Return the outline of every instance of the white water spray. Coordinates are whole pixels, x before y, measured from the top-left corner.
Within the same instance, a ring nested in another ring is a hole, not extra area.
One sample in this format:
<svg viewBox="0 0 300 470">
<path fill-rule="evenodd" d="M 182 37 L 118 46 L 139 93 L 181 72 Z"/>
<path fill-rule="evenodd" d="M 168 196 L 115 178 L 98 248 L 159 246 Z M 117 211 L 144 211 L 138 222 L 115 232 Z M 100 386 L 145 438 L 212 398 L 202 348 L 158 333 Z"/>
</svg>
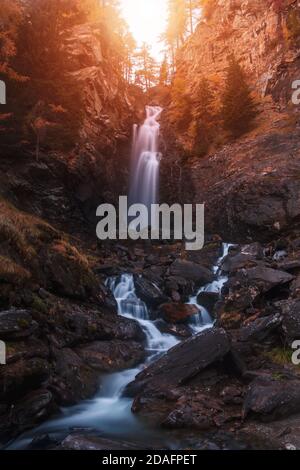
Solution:
<svg viewBox="0 0 300 470">
<path fill-rule="evenodd" d="M 146 106 L 146 119 L 143 125 L 139 129 L 136 125 L 134 128 L 132 152 L 132 158 L 131 177 L 129 199 L 130 205 L 135 204 L 142 204 L 146 206 L 150 215 L 151 213 L 151 205 L 158 203 L 159 177 L 159 166 L 161 158 L 159 151 L 159 141 L 160 125 L 158 121 L 163 108 L 156 106 Z M 149 225 L 149 220 L 145 220 L 145 227 Z"/>
</svg>

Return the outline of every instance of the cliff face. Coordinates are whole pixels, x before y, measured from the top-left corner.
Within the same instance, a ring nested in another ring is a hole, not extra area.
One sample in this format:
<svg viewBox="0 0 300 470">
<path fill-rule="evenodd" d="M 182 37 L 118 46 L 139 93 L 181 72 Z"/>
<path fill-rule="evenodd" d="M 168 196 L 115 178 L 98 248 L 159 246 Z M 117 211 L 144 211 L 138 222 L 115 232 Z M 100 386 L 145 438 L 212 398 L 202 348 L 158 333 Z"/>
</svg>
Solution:
<svg viewBox="0 0 300 470">
<path fill-rule="evenodd" d="M 120 73 L 105 52 L 105 45 L 100 27 L 96 24 L 85 24 L 74 27 L 69 33 L 64 45 L 64 49 L 67 67 L 75 82 L 79 83 L 82 90 L 84 109 L 84 122 L 81 132 L 81 141 L 92 143 L 99 149 L 104 151 L 115 147 L 119 140 L 127 139 L 135 108 L 133 100 L 129 95 L 128 87 Z"/>
<path fill-rule="evenodd" d="M 96 211 L 96 207 L 103 202 L 114 202 L 118 195 L 127 193 L 127 176 L 129 164 L 129 153 L 132 125 L 137 119 L 136 114 L 142 106 L 143 99 L 137 99 L 138 91 L 129 87 L 123 78 L 116 56 L 118 52 L 107 37 L 101 24 L 88 23 L 77 25 L 64 32 L 59 53 L 62 59 L 62 77 L 54 76 L 49 86 L 49 90 L 45 89 L 44 80 L 39 80 L 40 69 L 36 72 L 31 66 L 32 74 L 28 81 L 18 86 L 16 98 L 8 96 L 7 111 L 19 119 L 18 130 L 14 125 L 14 121 L 9 122 L 9 129 L 0 140 L 1 159 L 5 175 L 0 175 L 2 181 L 1 194 L 9 199 L 18 207 L 48 220 L 68 231 L 73 220 L 76 227 L 84 227 L 83 219 L 91 222 L 93 231 Z M 38 162 L 35 161 L 36 136 L 32 126 L 37 118 L 51 123 L 40 135 L 40 149 Z M 69 94 L 70 98 L 66 105 L 59 101 L 60 96 L 64 97 Z M 22 67 L 22 57 L 16 56 L 16 67 Z M 58 112 L 51 112 L 54 103 Z M 19 111 L 23 108 L 26 115 Z M 57 89 L 60 94 L 57 98 Z"/>
<path fill-rule="evenodd" d="M 94 217 L 96 205 L 104 201 L 114 201 L 118 195 L 127 193 L 127 179 L 129 163 L 131 131 L 138 111 L 142 105 L 142 99 L 138 104 L 136 98 L 124 80 L 108 53 L 104 38 L 99 25 L 95 24 L 85 24 L 73 28 L 65 41 L 64 50 L 66 58 L 66 64 L 75 83 L 82 90 L 83 108 L 84 115 L 78 143 L 73 155 L 71 169 L 74 191 L 86 215 L 90 220 Z"/>
<path fill-rule="evenodd" d="M 186 155 L 181 146 L 189 142 L 188 132 L 178 132 L 172 136 L 172 128 L 165 119 L 165 139 L 167 143 L 166 157 L 163 163 L 162 198 L 172 202 L 180 200 L 184 202 L 206 203 L 206 231 L 221 233 L 228 241 L 244 241 L 250 239 L 270 239 L 285 234 L 298 233 L 300 216 L 298 199 L 299 181 L 299 107 L 292 105 L 292 82 L 300 78 L 300 55 L 299 42 L 300 30 L 299 1 L 216 0 L 211 17 L 199 25 L 194 35 L 182 49 L 178 59 L 178 74 L 185 77 L 188 98 L 192 98 L 202 77 L 207 78 L 222 91 L 229 55 L 233 52 L 245 70 L 246 76 L 259 101 L 260 113 L 252 130 L 235 141 L 228 139 L 214 148 L 206 156 Z"/>
<path fill-rule="evenodd" d="M 217 86 L 222 82 L 228 63 L 228 56 L 233 53 L 242 65 L 253 87 L 260 96 L 272 95 L 275 100 L 285 103 L 291 98 L 289 83 L 294 77 L 294 73 L 299 66 L 299 27 L 300 23 L 299 10 L 300 0 L 216 0 L 210 18 L 201 22 L 193 36 L 183 48 L 179 57 L 179 71 L 184 70 L 191 92 L 200 75 L 215 80 Z"/>
</svg>

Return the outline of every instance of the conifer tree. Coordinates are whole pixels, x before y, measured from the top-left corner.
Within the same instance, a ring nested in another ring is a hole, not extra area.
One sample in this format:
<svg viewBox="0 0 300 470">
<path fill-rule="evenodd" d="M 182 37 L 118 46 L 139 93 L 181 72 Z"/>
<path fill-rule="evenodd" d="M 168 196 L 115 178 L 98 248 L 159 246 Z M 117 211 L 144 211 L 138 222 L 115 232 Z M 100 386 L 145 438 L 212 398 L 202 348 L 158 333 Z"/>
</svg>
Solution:
<svg viewBox="0 0 300 470">
<path fill-rule="evenodd" d="M 209 149 L 210 144 L 212 143 L 216 118 L 214 108 L 214 95 L 210 83 L 206 78 L 202 78 L 197 88 L 194 100 L 193 124 L 192 135 L 194 142 L 194 148 L 199 156 L 205 155 Z"/>
<path fill-rule="evenodd" d="M 233 55 L 229 60 L 229 65 L 226 78 L 225 89 L 222 98 L 222 102 L 221 117 L 223 121 L 224 129 L 230 132 L 232 136 L 237 137 L 248 131 L 251 127 L 251 125 L 258 112 L 256 104 L 251 94 L 251 90 L 247 83 L 243 69 Z"/>
</svg>

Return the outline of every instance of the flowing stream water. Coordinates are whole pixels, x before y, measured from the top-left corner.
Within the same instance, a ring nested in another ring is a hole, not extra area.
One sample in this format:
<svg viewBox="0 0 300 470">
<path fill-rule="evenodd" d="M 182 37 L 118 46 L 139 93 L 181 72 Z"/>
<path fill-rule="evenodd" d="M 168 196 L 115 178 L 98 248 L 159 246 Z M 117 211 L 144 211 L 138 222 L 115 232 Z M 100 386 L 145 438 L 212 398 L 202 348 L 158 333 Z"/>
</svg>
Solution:
<svg viewBox="0 0 300 470">
<path fill-rule="evenodd" d="M 133 320 L 139 323 L 145 334 L 146 340 L 146 358 L 145 363 L 136 368 L 108 375 L 101 379 L 101 384 L 98 395 L 94 399 L 85 401 L 79 405 L 63 409 L 60 416 L 41 425 L 34 430 L 26 433 L 8 446 L 9 449 L 21 449 L 28 448 L 35 436 L 48 435 L 66 435 L 72 430 L 76 429 L 86 433 L 88 428 L 103 436 L 143 442 L 158 436 L 158 432 L 149 428 L 141 421 L 136 418 L 131 412 L 132 400 L 123 396 L 124 389 L 147 364 L 156 360 L 179 342 L 178 338 L 170 334 L 164 334 L 158 328 L 156 322 L 150 319 L 149 312 L 146 304 L 138 298 L 136 294 L 133 275 L 125 273 L 118 278 L 107 279 L 107 285 L 111 290 L 117 302 L 119 315 Z M 160 156 L 158 152 L 159 144 L 159 124 L 158 119 L 162 111 L 161 107 L 150 107 L 146 108 L 147 114 L 145 122 L 139 129 L 135 128 L 133 143 L 133 155 L 130 199 L 132 203 L 142 203 L 149 207 L 158 200 L 159 166 Z M 198 306 L 199 312 L 190 323 L 191 328 L 195 334 L 213 326 L 213 321 L 208 311 L 196 301 L 199 293 L 203 291 L 219 293 L 227 279 L 218 274 L 221 260 L 228 254 L 229 245 L 224 245 L 222 255 L 214 269 L 216 280 L 200 289 L 187 303 Z"/>
</svg>

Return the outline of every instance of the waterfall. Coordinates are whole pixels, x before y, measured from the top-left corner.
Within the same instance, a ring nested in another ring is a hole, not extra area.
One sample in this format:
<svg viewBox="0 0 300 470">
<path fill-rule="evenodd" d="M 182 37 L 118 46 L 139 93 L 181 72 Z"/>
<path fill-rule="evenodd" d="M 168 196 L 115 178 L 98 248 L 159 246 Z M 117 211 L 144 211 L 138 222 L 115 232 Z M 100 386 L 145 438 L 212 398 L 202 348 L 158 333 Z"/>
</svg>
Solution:
<svg viewBox="0 0 300 470">
<path fill-rule="evenodd" d="M 135 124 L 133 135 L 131 173 L 130 189 L 129 198 L 130 205 L 135 204 L 144 204 L 148 210 L 148 214 L 151 214 L 151 205 L 158 202 L 159 176 L 159 167 L 161 156 L 159 152 L 159 139 L 160 125 L 158 121 L 163 108 L 156 106 L 146 106 L 146 118 L 142 126 L 139 129 Z M 149 226 L 149 220 L 145 220 L 145 227 Z"/>
</svg>

